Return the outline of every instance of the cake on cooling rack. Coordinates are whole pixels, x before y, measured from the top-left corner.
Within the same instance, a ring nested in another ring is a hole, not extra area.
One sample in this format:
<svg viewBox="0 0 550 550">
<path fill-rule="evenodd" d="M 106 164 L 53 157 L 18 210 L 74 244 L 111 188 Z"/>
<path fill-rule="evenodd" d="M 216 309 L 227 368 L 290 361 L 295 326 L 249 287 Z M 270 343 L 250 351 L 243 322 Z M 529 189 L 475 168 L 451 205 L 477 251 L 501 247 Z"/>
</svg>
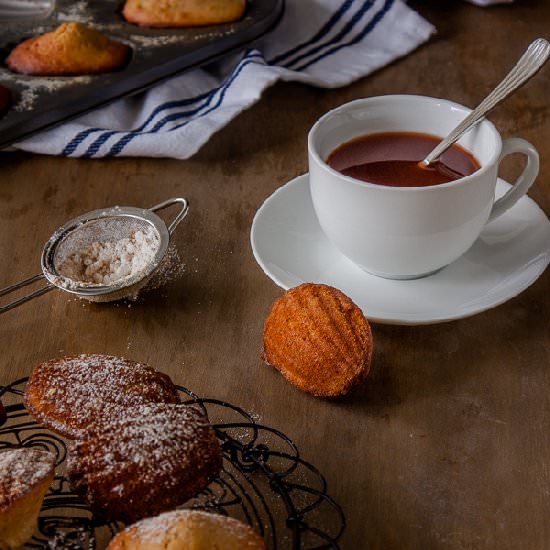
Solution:
<svg viewBox="0 0 550 550">
<path fill-rule="evenodd" d="M 90 426 L 100 426 L 110 418 L 118 416 L 120 408 L 150 403 L 176 403 L 180 401 L 178 391 L 168 376 L 144 364 L 117 357 L 92 354 L 85 354 L 77 356 L 67 356 L 39 364 L 33 370 L 26 387 L 24 401 L 26 407 L 39 423 L 68 438 L 81 438 Z"/>
<path fill-rule="evenodd" d="M 265 544 L 262 538 L 249 526 L 233 518 L 216 514 L 194 510 L 177 510 L 143 520 L 127 528 L 112 539 L 107 550 L 211 550 L 215 549 L 232 550 L 265 550 Z"/>
<path fill-rule="evenodd" d="M 195 496 L 220 474 L 222 463 L 221 449 L 214 431 L 206 417 L 188 405 L 159 403 L 121 409 L 118 415 L 107 420 L 95 429 L 90 428 L 84 439 L 69 444 L 67 463 L 67 473 L 73 489 L 87 501 L 95 515 L 110 520 L 118 520 L 128 523 L 172 509 Z"/>
<path fill-rule="evenodd" d="M 29 447 L 0 451 L 0 549 L 18 548 L 30 538 L 34 531 L 44 496 L 54 479 L 55 457 L 52 453 L 38 448 Z"/>
</svg>

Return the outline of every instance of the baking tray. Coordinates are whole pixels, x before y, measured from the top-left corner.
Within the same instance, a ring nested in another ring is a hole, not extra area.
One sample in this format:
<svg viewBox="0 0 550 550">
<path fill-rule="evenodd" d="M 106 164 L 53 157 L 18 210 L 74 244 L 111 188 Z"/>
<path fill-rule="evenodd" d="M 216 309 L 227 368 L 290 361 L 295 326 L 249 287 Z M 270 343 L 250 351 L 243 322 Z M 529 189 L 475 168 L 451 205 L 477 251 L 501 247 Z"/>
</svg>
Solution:
<svg viewBox="0 0 550 550">
<path fill-rule="evenodd" d="M 132 47 L 132 55 L 128 64 L 121 70 L 101 75 L 70 77 L 39 77 L 13 73 L 4 64 L 0 68 L 0 84 L 10 89 L 12 94 L 12 106 L 0 120 L 0 149 L 39 131 L 128 95 L 136 94 L 172 76 L 213 61 L 258 39 L 276 23 L 283 10 L 284 0 L 249 0 L 244 17 L 236 23 L 181 29 L 163 29 L 143 28 L 126 22 L 121 14 L 123 3 L 119 0 L 58 0 L 55 11 L 46 19 L 5 23 L 0 24 L 0 53 L 3 61 L 15 45 L 28 38 L 51 31 L 64 22 L 73 21 L 87 23 L 112 38 Z"/>
</svg>

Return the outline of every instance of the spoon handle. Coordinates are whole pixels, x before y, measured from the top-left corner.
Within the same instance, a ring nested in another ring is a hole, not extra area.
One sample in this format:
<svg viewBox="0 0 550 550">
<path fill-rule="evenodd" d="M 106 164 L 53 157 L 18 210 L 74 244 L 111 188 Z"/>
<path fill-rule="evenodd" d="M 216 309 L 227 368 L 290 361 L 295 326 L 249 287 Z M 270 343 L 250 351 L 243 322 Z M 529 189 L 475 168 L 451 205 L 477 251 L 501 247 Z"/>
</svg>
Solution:
<svg viewBox="0 0 550 550">
<path fill-rule="evenodd" d="M 452 130 L 446 138 L 442 140 L 422 162 L 426 166 L 434 162 L 454 143 L 468 130 L 483 119 L 488 112 L 531 78 L 544 64 L 550 54 L 550 43 L 542 37 L 531 43 L 528 48 L 513 68 L 494 90 L 459 124 Z"/>
</svg>

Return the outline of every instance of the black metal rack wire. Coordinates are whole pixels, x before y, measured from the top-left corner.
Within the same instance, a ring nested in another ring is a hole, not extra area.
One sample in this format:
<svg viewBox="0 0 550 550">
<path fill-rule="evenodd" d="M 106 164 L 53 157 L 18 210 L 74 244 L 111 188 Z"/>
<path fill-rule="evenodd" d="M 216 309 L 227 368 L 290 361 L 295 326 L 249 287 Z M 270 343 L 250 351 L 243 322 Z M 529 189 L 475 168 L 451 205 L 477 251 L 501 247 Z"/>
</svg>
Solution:
<svg viewBox="0 0 550 550">
<path fill-rule="evenodd" d="M 338 542 L 345 527 L 345 519 L 342 509 L 328 494 L 326 480 L 316 467 L 301 458 L 298 448 L 290 438 L 278 430 L 261 424 L 241 408 L 218 399 L 203 399 L 184 387 L 178 386 L 185 403 L 198 408 L 209 418 L 220 441 L 224 457 L 222 474 L 185 507 L 204 509 L 237 518 L 251 525 L 265 538 L 268 549 L 316 550 L 341 548 Z M 0 449 L 27 446 L 37 446 L 55 452 L 57 466 L 55 480 L 44 500 L 35 537 L 27 543 L 26 548 L 58 550 L 93 550 L 103 548 L 108 540 L 124 526 L 120 524 L 101 522 L 94 518 L 85 503 L 72 492 L 63 470 L 66 456 L 66 447 L 64 439 L 36 423 L 21 402 L 27 378 L 22 378 L 6 386 L 0 386 L 0 399 L 5 403 L 6 419 L 0 418 Z"/>
</svg>

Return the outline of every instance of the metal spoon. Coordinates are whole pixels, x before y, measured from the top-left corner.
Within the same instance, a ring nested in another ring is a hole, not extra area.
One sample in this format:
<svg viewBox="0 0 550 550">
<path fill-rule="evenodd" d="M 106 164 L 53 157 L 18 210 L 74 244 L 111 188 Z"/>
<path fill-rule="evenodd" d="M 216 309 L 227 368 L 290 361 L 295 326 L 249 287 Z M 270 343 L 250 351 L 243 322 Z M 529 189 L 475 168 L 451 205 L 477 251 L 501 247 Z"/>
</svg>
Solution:
<svg viewBox="0 0 550 550">
<path fill-rule="evenodd" d="M 492 92 L 457 126 L 438 144 L 424 160 L 419 163 L 421 167 L 425 168 L 439 159 L 441 155 L 467 131 L 483 119 L 488 112 L 531 78 L 543 66 L 550 54 L 550 43 L 542 38 L 538 38 L 530 44 L 526 51 L 508 74 Z"/>
</svg>

